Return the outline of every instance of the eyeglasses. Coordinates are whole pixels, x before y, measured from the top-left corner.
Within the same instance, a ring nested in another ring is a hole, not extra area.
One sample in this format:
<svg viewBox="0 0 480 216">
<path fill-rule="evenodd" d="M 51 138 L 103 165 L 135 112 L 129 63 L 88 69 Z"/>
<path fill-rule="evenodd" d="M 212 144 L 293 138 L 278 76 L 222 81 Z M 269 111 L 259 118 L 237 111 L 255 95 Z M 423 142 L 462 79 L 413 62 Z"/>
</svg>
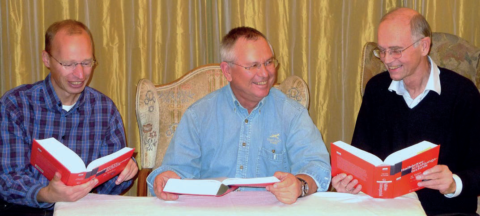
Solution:
<svg viewBox="0 0 480 216">
<path fill-rule="evenodd" d="M 89 68 L 93 67 L 96 63 L 96 60 L 88 60 L 78 63 L 63 63 L 59 61 L 54 57 L 51 55 L 50 55 L 53 59 L 57 61 L 65 70 L 73 71 L 76 67 L 76 66 L 80 64 L 81 66 L 85 68 Z"/>
<path fill-rule="evenodd" d="M 426 37 L 423 37 L 414 42 L 410 45 L 403 49 L 393 49 L 381 50 L 378 48 L 374 49 L 373 51 L 374 55 L 378 58 L 383 59 L 386 57 L 387 51 L 389 56 L 390 55 L 393 59 L 397 59 L 402 57 L 402 52 L 404 51 L 419 41 L 425 38 Z"/>
<path fill-rule="evenodd" d="M 266 69 L 271 70 L 275 69 L 278 65 L 278 61 L 274 58 L 272 58 L 263 63 L 254 63 L 253 65 L 249 66 L 245 66 L 237 64 L 233 62 L 226 62 L 229 63 L 242 67 L 247 70 L 251 70 L 255 69 L 259 70 L 260 69 L 262 65 L 264 65 Z"/>
</svg>

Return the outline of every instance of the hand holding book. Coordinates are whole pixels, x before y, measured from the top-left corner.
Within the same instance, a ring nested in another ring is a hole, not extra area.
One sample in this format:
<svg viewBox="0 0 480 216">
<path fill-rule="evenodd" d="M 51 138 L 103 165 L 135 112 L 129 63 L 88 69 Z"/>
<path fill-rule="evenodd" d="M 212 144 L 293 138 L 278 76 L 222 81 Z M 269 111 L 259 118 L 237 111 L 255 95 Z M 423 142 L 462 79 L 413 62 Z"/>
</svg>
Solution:
<svg viewBox="0 0 480 216">
<path fill-rule="evenodd" d="M 120 174 L 129 163 L 132 167 L 132 159 L 131 159 L 134 149 L 126 147 L 109 155 L 96 159 L 86 166 L 81 158 L 77 154 L 54 138 L 47 138 L 49 139 L 37 140 L 33 139 L 32 147 L 32 151 L 30 159 L 30 163 L 50 181 L 58 171 L 61 175 L 61 180 L 68 186 L 73 186 L 83 184 L 94 178 L 98 178 L 98 185 Z M 132 176 L 132 172 L 136 172 L 134 168 L 131 172 L 126 173 L 124 179 L 128 177 Z"/>
<path fill-rule="evenodd" d="M 47 186 L 40 189 L 37 195 L 38 202 L 52 203 L 61 202 L 73 202 L 78 200 L 86 196 L 98 183 L 98 179 L 93 179 L 85 183 L 79 185 L 73 186 L 68 186 L 64 184 L 61 180 L 62 176 L 59 172 L 55 172 L 53 177 Z"/>
<path fill-rule="evenodd" d="M 447 165 L 437 165 L 432 168 L 419 175 L 416 176 L 416 179 L 419 180 L 418 186 L 432 189 L 437 190 L 443 194 L 451 194 L 456 192 L 460 193 L 462 191 L 457 191 L 457 187 L 456 182 L 454 179 L 453 174 L 450 170 Z M 434 179 L 436 181 L 430 181 Z M 461 184 L 461 179 L 460 182 Z"/>
<path fill-rule="evenodd" d="M 439 146 L 426 141 L 421 142 L 391 154 L 383 161 L 374 155 L 340 141 L 332 143 L 332 152 L 331 157 L 332 163 L 332 184 L 338 191 L 351 193 L 361 191 L 373 197 L 380 198 L 393 198 L 424 188 L 418 184 L 417 176 L 422 175 L 423 172 L 435 166 L 438 162 Z M 362 186 L 359 190 L 356 186 L 357 182 Z M 335 176 L 342 173 L 347 174 L 346 176 L 343 175 Z"/>
<path fill-rule="evenodd" d="M 338 193 L 339 192 L 345 193 L 358 194 L 362 189 L 362 185 L 360 184 L 359 183 L 357 179 L 351 175 L 347 175 L 346 173 L 341 173 L 334 176 L 333 175 L 332 181 L 332 185 Z"/>
<path fill-rule="evenodd" d="M 133 178 L 134 178 L 138 171 L 138 167 L 136 163 L 136 162 L 132 159 L 131 158 L 123 170 L 119 175 L 115 182 L 116 185 L 118 185 Z"/>
<path fill-rule="evenodd" d="M 165 171 L 156 176 L 154 182 L 153 189 L 156 196 L 161 199 L 166 200 L 177 200 L 178 198 L 178 194 L 168 192 L 164 191 L 164 189 L 169 179 L 180 179 L 180 175 L 179 177 L 175 172 L 171 171 Z"/>
</svg>

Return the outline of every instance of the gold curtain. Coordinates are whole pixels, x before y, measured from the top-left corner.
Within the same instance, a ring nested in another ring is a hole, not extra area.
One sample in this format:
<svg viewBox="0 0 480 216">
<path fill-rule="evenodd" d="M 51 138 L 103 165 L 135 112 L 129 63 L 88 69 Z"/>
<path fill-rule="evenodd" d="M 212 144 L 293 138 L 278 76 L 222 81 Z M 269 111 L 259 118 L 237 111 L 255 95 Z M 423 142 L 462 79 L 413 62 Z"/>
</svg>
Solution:
<svg viewBox="0 0 480 216">
<path fill-rule="evenodd" d="M 453 33 L 480 47 L 480 1 L 476 0 L 316 0 L 34 0 L 0 0 L 1 38 L 0 55 L 0 95 L 19 85 L 43 80 L 49 72 L 41 62 L 41 52 L 44 47 L 44 33 L 50 24 L 56 21 L 69 18 L 82 21 L 91 29 L 94 39 L 96 57 L 99 63 L 95 70 L 90 86 L 109 96 L 116 104 L 123 118 L 129 146 L 140 149 L 134 102 L 137 81 L 144 77 L 150 79 L 155 83 L 161 84 L 173 81 L 195 67 L 220 61 L 219 44 L 221 39 L 231 28 L 244 25 L 257 28 L 267 36 L 273 46 L 280 64 L 278 82 L 293 74 L 300 76 L 309 84 L 311 97 L 310 114 L 327 144 L 338 140 L 351 141 L 357 113 L 361 103 L 360 84 L 361 51 L 366 41 L 375 41 L 378 22 L 383 14 L 395 7 L 411 7 L 426 16 L 434 32 Z"/>
</svg>

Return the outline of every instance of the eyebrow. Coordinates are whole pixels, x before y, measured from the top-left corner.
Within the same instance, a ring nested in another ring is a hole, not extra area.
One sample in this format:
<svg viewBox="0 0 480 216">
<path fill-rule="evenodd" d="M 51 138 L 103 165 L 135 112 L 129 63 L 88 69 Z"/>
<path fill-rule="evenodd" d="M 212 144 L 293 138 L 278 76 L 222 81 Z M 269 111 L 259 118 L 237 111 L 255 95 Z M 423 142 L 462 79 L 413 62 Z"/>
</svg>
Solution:
<svg viewBox="0 0 480 216">
<path fill-rule="evenodd" d="M 379 49 L 384 50 L 388 49 L 393 50 L 403 49 L 403 47 L 399 46 L 391 46 L 387 48 L 386 49 L 380 46 L 377 46 Z"/>
<path fill-rule="evenodd" d="M 64 63 L 80 63 L 88 61 L 93 61 L 94 59 L 94 57 L 91 58 L 87 59 L 86 59 L 79 61 L 69 60 L 65 60 Z"/>
<path fill-rule="evenodd" d="M 258 64 L 256 63 L 261 64 L 262 64 L 274 58 L 274 56 L 271 56 L 271 57 L 266 60 L 267 61 L 261 62 L 257 61 L 246 63 L 247 64 L 253 64 L 251 65 L 256 64 Z"/>
</svg>

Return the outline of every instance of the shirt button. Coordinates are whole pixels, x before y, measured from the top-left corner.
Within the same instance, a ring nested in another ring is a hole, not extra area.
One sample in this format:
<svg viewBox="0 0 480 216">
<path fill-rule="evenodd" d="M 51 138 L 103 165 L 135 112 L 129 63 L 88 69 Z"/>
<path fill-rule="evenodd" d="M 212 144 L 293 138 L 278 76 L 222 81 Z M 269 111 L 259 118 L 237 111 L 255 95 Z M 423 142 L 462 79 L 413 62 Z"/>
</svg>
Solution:
<svg viewBox="0 0 480 216">
<path fill-rule="evenodd" d="M 245 119 L 245 123 L 248 123 L 248 119 Z"/>
<path fill-rule="evenodd" d="M 240 166 L 240 169 L 243 170 L 243 166 L 244 165 Z"/>
<path fill-rule="evenodd" d="M 245 147 L 246 145 L 246 143 L 242 143 L 242 146 Z"/>
</svg>

